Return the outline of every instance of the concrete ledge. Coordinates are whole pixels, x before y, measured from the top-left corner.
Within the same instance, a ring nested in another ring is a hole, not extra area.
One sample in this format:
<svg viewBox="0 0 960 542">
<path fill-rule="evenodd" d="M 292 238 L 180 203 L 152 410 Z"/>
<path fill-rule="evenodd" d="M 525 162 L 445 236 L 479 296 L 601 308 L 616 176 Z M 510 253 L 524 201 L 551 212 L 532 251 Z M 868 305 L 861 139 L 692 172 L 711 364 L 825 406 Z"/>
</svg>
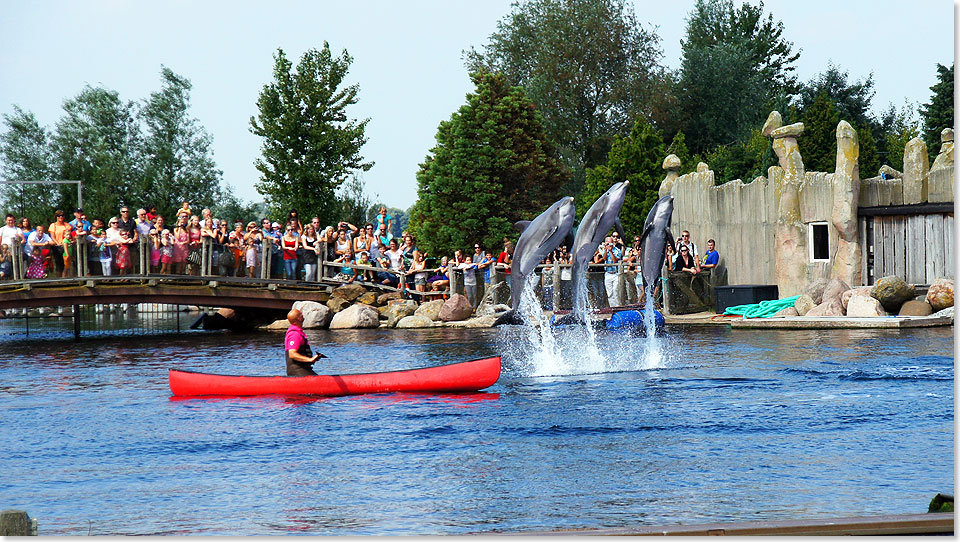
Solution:
<svg viewBox="0 0 960 542">
<path fill-rule="evenodd" d="M 868 328 L 891 329 L 943 326 L 953 325 L 953 319 L 948 316 L 936 317 L 928 316 L 924 317 L 899 316 L 895 317 L 866 317 L 862 318 L 844 317 L 793 317 L 771 318 L 741 319 L 729 320 L 729 325 L 735 329 L 847 329 Z"/>
</svg>

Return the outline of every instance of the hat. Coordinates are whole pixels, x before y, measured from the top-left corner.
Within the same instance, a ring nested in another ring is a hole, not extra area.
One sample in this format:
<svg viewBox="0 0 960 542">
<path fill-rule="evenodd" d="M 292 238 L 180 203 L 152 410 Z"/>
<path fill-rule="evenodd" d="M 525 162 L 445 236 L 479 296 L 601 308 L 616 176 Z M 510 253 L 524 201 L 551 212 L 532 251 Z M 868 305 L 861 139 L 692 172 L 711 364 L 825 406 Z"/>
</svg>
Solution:
<svg viewBox="0 0 960 542">
<path fill-rule="evenodd" d="M 77 207 L 74 212 L 77 213 L 83 213 L 83 211 L 81 207 Z"/>
<path fill-rule="evenodd" d="M 273 222 L 271 225 L 272 228 L 279 228 L 280 226 L 281 225 L 277 222 Z"/>
</svg>

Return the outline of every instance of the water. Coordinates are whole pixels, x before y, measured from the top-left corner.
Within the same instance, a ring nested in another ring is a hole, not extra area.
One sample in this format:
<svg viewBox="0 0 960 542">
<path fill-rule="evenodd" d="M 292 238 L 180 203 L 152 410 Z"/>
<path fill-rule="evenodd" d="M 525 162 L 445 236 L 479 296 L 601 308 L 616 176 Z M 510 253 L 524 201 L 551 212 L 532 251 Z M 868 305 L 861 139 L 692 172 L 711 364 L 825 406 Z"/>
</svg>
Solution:
<svg viewBox="0 0 960 542">
<path fill-rule="evenodd" d="M 656 369 L 643 369 L 645 339 L 599 331 L 595 344 L 613 372 L 532 377 L 531 352 L 508 347 L 513 338 L 500 330 L 308 331 L 312 344 L 330 357 L 321 367 L 331 373 L 385 370 L 432 365 L 503 353 L 505 370 L 499 382 L 484 393 L 461 395 L 375 395 L 326 399 L 274 397 L 172 400 L 166 383 L 168 367 L 231 374 L 280 374 L 280 334 L 198 334 L 139 339 L 6 341 L 0 367 L 0 422 L 4 445 L 0 498 L 3 508 L 21 508 L 39 519 L 41 535 L 169 534 L 443 534 L 831 517 L 924 512 L 936 492 L 954 493 L 954 368 L 952 327 L 906 330 L 766 331 L 692 328 L 672 328 L 661 344 L 664 355 Z M 578 373 L 576 356 L 567 356 L 568 372 Z"/>
</svg>

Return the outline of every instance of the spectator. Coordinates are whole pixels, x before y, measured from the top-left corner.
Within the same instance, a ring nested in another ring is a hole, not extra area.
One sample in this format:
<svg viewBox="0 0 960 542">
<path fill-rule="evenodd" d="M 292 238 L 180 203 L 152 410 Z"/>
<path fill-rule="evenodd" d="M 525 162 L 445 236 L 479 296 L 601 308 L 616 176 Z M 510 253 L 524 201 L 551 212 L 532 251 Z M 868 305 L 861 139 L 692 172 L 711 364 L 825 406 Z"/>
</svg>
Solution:
<svg viewBox="0 0 960 542">
<path fill-rule="evenodd" d="M 436 292 L 440 292 L 447 288 L 450 282 L 449 277 L 449 259 L 447 256 L 443 256 L 439 266 L 435 271 L 436 274 L 428 279 L 428 283 L 431 285 L 431 289 Z"/>
<path fill-rule="evenodd" d="M 677 240 L 677 253 L 682 245 L 687 247 L 690 255 L 694 257 L 694 258 L 698 258 L 699 256 L 696 245 L 690 240 L 690 234 L 688 230 L 683 230 L 681 235 L 681 239 Z"/>
<path fill-rule="evenodd" d="M 643 297 L 643 284 L 642 271 L 640 263 L 641 253 L 641 240 L 640 236 L 634 236 L 632 245 L 624 255 L 624 260 L 630 263 L 628 270 L 634 273 L 634 284 L 637 291 L 638 300 Z"/>
<path fill-rule="evenodd" d="M 107 239 L 107 234 L 102 219 L 95 219 L 91 231 L 87 236 L 90 246 L 94 248 L 96 256 L 96 260 L 99 264 L 102 276 L 109 276 L 112 274 L 113 252 L 112 244 L 108 244 Z"/>
<path fill-rule="evenodd" d="M 215 236 L 215 246 L 219 246 L 219 257 L 215 260 L 215 264 L 218 265 L 219 274 L 227 276 L 233 268 L 234 263 L 234 256 L 230 245 L 229 232 L 226 230 L 228 225 L 226 219 L 219 222 Z"/>
<path fill-rule="evenodd" d="M 135 220 L 137 234 L 139 238 L 146 239 L 150 237 L 151 233 L 155 232 L 156 227 L 153 221 L 147 218 L 146 210 L 142 209 L 137 209 L 137 216 Z"/>
<path fill-rule="evenodd" d="M 373 266 L 369 258 L 369 252 L 364 251 L 357 254 L 357 264 L 363 266 Z M 364 281 L 369 282 L 374 282 L 374 276 L 373 271 L 369 270 L 363 270 L 362 275 Z"/>
<path fill-rule="evenodd" d="M 55 271 L 62 279 L 68 275 L 70 270 L 66 263 L 65 257 L 68 253 L 69 247 L 69 234 L 72 228 L 69 224 L 65 222 L 63 210 L 57 210 L 55 213 L 55 222 L 49 225 L 49 235 L 52 239 L 53 243 L 50 247 L 50 251 Z"/>
<path fill-rule="evenodd" d="M 713 269 L 719 264 L 719 255 L 715 249 L 715 243 L 714 239 L 709 239 L 707 242 L 707 250 L 704 256 L 703 263 L 700 267 L 703 269 Z"/>
<path fill-rule="evenodd" d="M 477 294 L 477 277 L 478 265 L 484 259 L 479 244 L 475 244 L 474 249 L 474 253 L 471 257 L 463 256 L 460 267 L 463 271 L 464 277 L 464 287 L 466 296 L 472 306 L 476 307 L 478 303 Z"/>
<path fill-rule="evenodd" d="M 122 231 L 127 231 L 131 242 L 137 240 L 136 233 L 136 221 L 130 216 L 130 212 L 128 206 L 121 206 L 120 215 L 118 223 L 118 229 Z"/>
<path fill-rule="evenodd" d="M 402 253 L 399 247 L 396 239 L 390 239 L 388 244 L 389 248 L 380 259 L 380 266 L 387 270 L 378 274 L 378 278 L 381 282 L 381 284 L 396 287 L 399 285 L 399 277 L 396 275 L 404 270 Z"/>
<path fill-rule="evenodd" d="M 417 250 L 413 236 L 408 234 L 408 235 L 403 236 L 403 245 L 400 247 L 403 254 L 405 268 L 409 269 L 412 264 L 414 252 Z"/>
<path fill-rule="evenodd" d="M 352 246 L 351 242 L 347 237 L 346 230 L 343 228 L 338 228 L 335 245 L 335 259 L 340 258 L 349 252 L 352 252 Z"/>
<path fill-rule="evenodd" d="M 161 255 L 160 260 L 161 265 L 160 270 L 160 274 L 169 274 L 174 263 L 173 259 L 174 255 L 174 239 L 169 229 L 163 229 L 159 235 L 155 243 Z"/>
<path fill-rule="evenodd" d="M 7 214 L 5 220 L 5 225 L 0 228 L 0 245 L 6 245 L 10 250 L 14 248 L 15 244 L 21 244 L 25 242 L 24 234 L 20 228 L 16 226 L 15 216 L 11 214 Z"/>
<path fill-rule="evenodd" d="M 608 236 L 599 248 L 594 260 L 595 263 L 604 263 L 608 264 L 604 268 L 604 284 L 610 307 L 620 306 L 618 286 L 618 265 L 613 265 L 620 262 L 622 258 L 622 253 L 615 243 L 612 236 Z"/>
<path fill-rule="evenodd" d="M 378 231 L 381 225 L 384 227 L 386 232 L 392 232 L 392 222 L 393 218 L 388 214 L 385 206 L 381 205 L 375 218 Z"/>
<path fill-rule="evenodd" d="M 238 221 L 234 225 L 234 229 L 228 236 L 228 243 L 229 249 L 234 253 L 234 263 L 231 272 L 231 276 L 241 276 L 241 271 L 244 265 L 245 257 L 243 223 Z"/>
<path fill-rule="evenodd" d="M 488 250 L 483 252 L 480 260 L 477 264 L 478 272 L 482 274 L 484 284 L 490 283 L 490 271 L 492 266 L 496 261 L 493 255 L 493 251 Z"/>
<path fill-rule="evenodd" d="M 116 250 L 115 262 L 119 275 L 126 275 L 130 269 L 132 264 L 131 259 L 130 241 L 131 241 L 129 232 L 126 230 L 119 230 L 120 240 Z"/>
<path fill-rule="evenodd" d="M 188 230 L 188 218 L 182 214 L 179 214 L 176 225 L 172 233 L 174 244 L 172 260 L 172 274 L 184 274 L 186 270 L 186 263 L 190 238 Z M 188 206 L 188 201 L 183 203 Z"/>
<path fill-rule="evenodd" d="M 373 224 L 368 223 L 364 225 L 364 230 L 369 243 L 369 256 L 370 260 L 375 262 L 380 257 L 381 245 L 378 238 L 375 234 Z"/>
<path fill-rule="evenodd" d="M 263 237 L 262 237 L 255 221 L 250 221 L 247 225 L 247 231 L 244 236 L 245 256 L 245 261 L 248 278 L 254 278 L 256 269 L 259 265 L 260 259 L 259 255 Z"/>
<path fill-rule="evenodd" d="M 513 250 L 514 252 L 514 244 L 509 240 L 504 240 L 504 250 L 498 255 L 497 262 L 498 266 L 501 267 L 506 275 L 510 275 L 511 273 Z"/>
<path fill-rule="evenodd" d="M 26 245 L 30 246 L 29 262 L 29 266 L 27 270 L 27 278 L 36 279 L 41 279 L 46 277 L 45 266 L 45 261 L 48 257 L 49 252 L 45 253 L 54 243 L 51 237 L 45 232 L 43 224 L 38 224 L 35 230 L 29 234 Z"/>
<path fill-rule="evenodd" d="M 153 222 L 155 222 L 158 215 L 159 217 L 156 205 L 150 205 L 147 209 L 147 219 Z"/>
<path fill-rule="evenodd" d="M 216 241 L 217 235 L 217 229 L 214 223 L 215 219 L 211 218 L 206 218 L 201 225 L 201 249 L 206 250 L 204 245 L 209 242 L 209 251 L 208 256 L 210 263 L 210 269 L 213 270 L 217 264 L 222 248 Z"/>
<path fill-rule="evenodd" d="M 378 226 L 377 237 L 381 252 L 385 251 L 384 247 L 388 247 L 390 240 L 394 238 L 393 234 L 388 230 L 386 224 Z"/>
<path fill-rule="evenodd" d="M 305 281 L 314 283 L 317 279 L 317 263 L 321 248 L 320 240 L 312 223 L 305 226 L 303 234 L 300 239 L 303 250 L 303 261 L 305 273 Z"/>
<path fill-rule="evenodd" d="M 421 292 L 425 292 L 429 274 L 426 269 L 425 254 L 418 250 L 414 250 L 412 264 L 410 268 L 410 272 L 414 277 L 414 283 L 416 291 Z"/>
<path fill-rule="evenodd" d="M 685 244 L 680 244 L 678 251 L 678 255 L 673 266 L 673 271 L 678 272 L 687 272 L 695 275 L 700 272 L 699 264 L 696 258 L 690 254 L 690 250 Z"/>
<path fill-rule="evenodd" d="M 182 207 L 177 211 L 176 216 L 176 220 L 178 224 L 181 217 L 188 219 L 193 214 L 190 208 L 190 204 L 186 199 L 182 203 Z"/>
<path fill-rule="evenodd" d="M 279 278 L 283 276 L 284 268 L 281 246 L 281 241 L 284 233 L 279 222 L 271 222 L 266 218 L 262 221 L 265 225 L 263 229 L 264 241 L 269 247 L 271 254 L 271 271 L 270 276 L 273 278 Z"/>
<path fill-rule="evenodd" d="M 92 227 L 91 223 L 86 220 L 86 216 L 83 212 L 82 208 L 77 207 L 74 212 L 74 219 L 69 222 L 70 226 L 73 228 L 74 238 L 87 235 L 91 231 Z"/>
<path fill-rule="evenodd" d="M 10 249 L 10 245 L 0 243 L 0 280 L 5 280 L 12 277 L 12 257 Z"/>
<path fill-rule="evenodd" d="M 283 253 L 285 276 L 286 280 L 295 280 L 297 268 L 297 249 L 300 243 L 296 228 L 296 224 L 293 220 L 287 223 L 285 235 L 281 239 Z M 295 214 L 295 211 L 290 212 Z"/>
<path fill-rule="evenodd" d="M 286 222 L 288 224 L 292 224 L 293 226 L 294 237 L 298 238 L 302 232 L 303 226 L 300 220 L 298 211 L 296 209 L 292 209 L 288 212 L 288 216 Z"/>
<path fill-rule="evenodd" d="M 189 219 L 187 227 L 188 236 L 189 236 L 187 257 L 188 271 L 189 275 L 199 275 L 199 270 L 202 259 L 201 249 L 202 245 L 202 230 L 199 217 L 193 214 Z"/>
<path fill-rule="evenodd" d="M 348 284 L 353 283 L 356 278 L 355 270 L 351 267 L 349 265 L 353 264 L 354 259 L 352 249 L 353 248 L 348 246 L 347 250 L 337 258 L 333 262 L 341 264 L 340 271 L 334 278 L 335 280 L 342 281 Z"/>
</svg>

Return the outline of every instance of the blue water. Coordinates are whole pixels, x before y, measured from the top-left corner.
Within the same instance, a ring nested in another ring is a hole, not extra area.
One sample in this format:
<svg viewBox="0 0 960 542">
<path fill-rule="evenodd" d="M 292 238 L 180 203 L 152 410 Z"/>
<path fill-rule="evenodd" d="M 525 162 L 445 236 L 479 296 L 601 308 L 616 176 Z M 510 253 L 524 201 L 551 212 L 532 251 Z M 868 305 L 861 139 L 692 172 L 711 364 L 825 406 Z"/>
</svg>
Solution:
<svg viewBox="0 0 960 542">
<path fill-rule="evenodd" d="M 675 327 L 661 345 L 665 354 L 654 369 L 532 377 L 527 351 L 503 330 L 308 332 L 312 344 L 330 357 L 322 368 L 331 373 L 362 372 L 434 365 L 504 352 L 505 374 L 488 392 L 465 395 L 377 395 L 337 398 L 170 399 L 166 370 L 171 367 L 231 374 L 279 374 L 279 334 L 216 334 L 158 338 L 7 342 L 0 364 L 1 507 L 27 509 L 45 535 L 170 534 L 455 534 L 910 513 L 923 513 L 936 492 L 954 493 L 954 364 L 952 327 L 908 330 L 765 331 Z M 643 338 L 600 333 L 600 352 L 620 358 L 611 366 L 643 366 Z M 577 359 L 560 364 L 576 373 Z"/>
</svg>

